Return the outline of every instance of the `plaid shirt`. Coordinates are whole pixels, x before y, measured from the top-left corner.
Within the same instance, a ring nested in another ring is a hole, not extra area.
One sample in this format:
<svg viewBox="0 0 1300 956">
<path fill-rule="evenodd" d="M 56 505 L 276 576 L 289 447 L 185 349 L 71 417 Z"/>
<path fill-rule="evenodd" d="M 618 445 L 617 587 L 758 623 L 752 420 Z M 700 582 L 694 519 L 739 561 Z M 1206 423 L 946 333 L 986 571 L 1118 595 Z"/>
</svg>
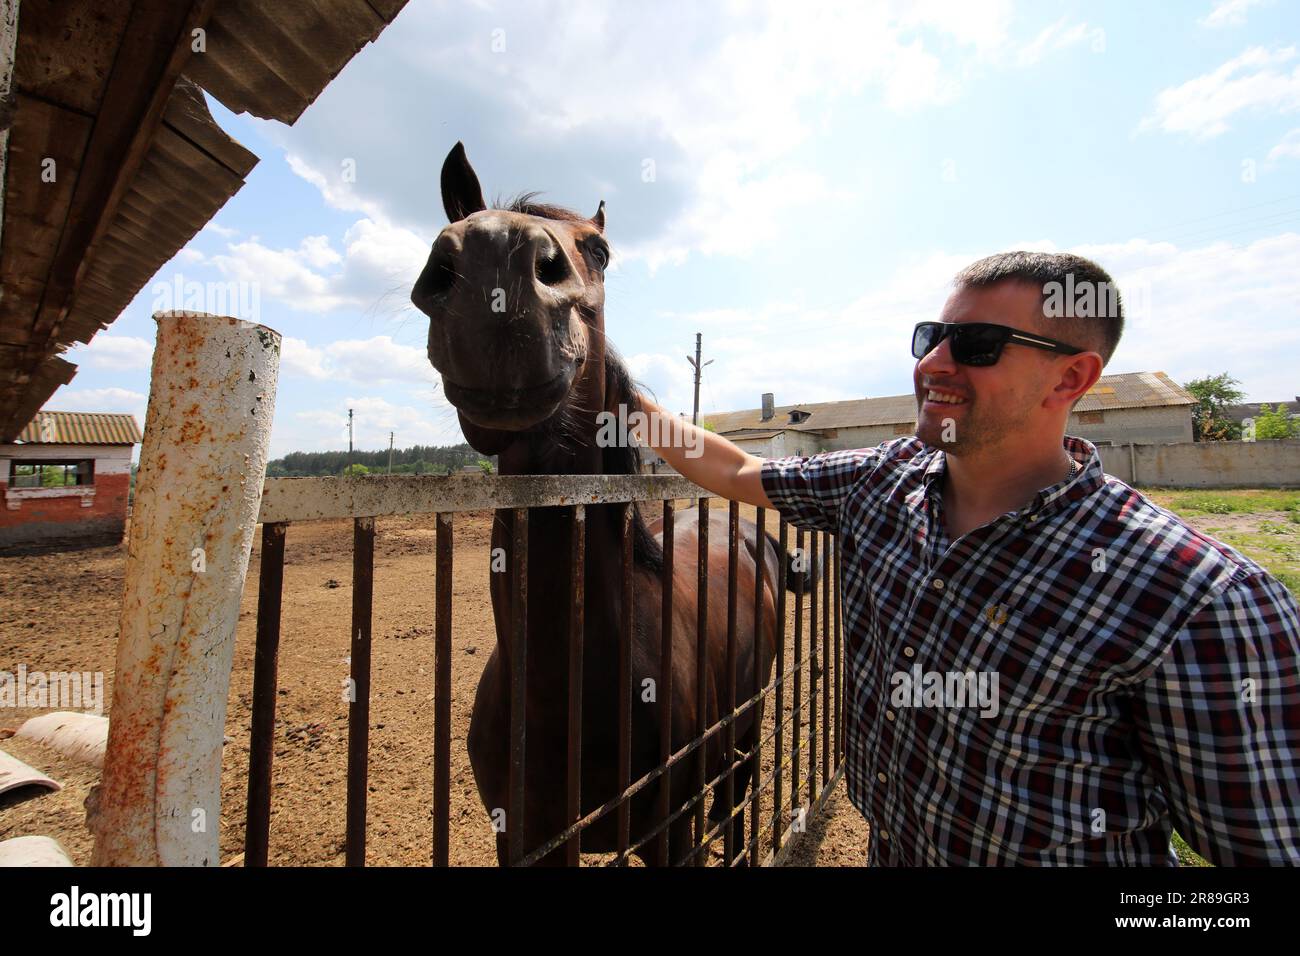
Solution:
<svg viewBox="0 0 1300 956">
<path fill-rule="evenodd" d="M 870 865 L 1001 864 L 1178 865 L 1170 843 L 1174 826 L 1195 850 L 1216 864 L 1300 863 L 1300 610 L 1290 593 L 1254 561 L 1200 533 L 1113 476 L 1107 476 L 1093 444 L 1067 435 L 1063 445 L 1078 466 L 1069 479 L 1040 491 L 1031 503 L 951 542 L 944 535 L 941 494 L 945 454 L 911 436 L 870 448 L 767 460 L 762 469 L 763 489 L 783 516 L 798 527 L 835 532 L 841 545 L 846 674 L 845 694 L 846 774 L 850 799 L 871 824 Z"/>
</svg>

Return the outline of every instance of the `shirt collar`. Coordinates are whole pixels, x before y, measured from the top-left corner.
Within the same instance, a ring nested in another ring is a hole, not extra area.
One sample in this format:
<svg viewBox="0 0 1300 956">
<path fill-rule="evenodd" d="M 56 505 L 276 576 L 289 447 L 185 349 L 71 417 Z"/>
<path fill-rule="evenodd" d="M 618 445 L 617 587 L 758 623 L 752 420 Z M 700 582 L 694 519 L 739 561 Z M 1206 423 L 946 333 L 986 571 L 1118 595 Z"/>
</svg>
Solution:
<svg viewBox="0 0 1300 956">
<path fill-rule="evenodd" d="M 1085 439 L 1065 434 L 1062 447 L 1076 464 L 1076 468 L 1071 476 L 1038 492 L 1030 503 L 1012 514 L 1032 520 L 1041 520 L 1082 500 L 1100 488 L 1106 482 L 1101 458 L 1094 445 Z M 936 449 L 925 468 L 922 481 L 927 496 L 937 496 L 942 486 L 942 479 L 946 469 L 945 452 Z"/>
</svg>

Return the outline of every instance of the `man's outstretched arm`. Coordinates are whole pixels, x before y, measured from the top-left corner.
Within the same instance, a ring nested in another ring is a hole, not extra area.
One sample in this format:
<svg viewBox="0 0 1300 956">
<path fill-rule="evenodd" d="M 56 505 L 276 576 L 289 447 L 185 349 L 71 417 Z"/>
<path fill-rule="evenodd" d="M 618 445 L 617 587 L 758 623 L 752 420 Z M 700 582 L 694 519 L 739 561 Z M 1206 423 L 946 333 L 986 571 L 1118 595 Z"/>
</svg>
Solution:
<svg viewBox="0 0 1300 956">
<path fill-rule="evenodd" d="M 637 393 L 640 405 L 648 420 L 629 428 L 638 443 L 651 448 L 681 475 L 718 496 L 770 509 L 774 507 L 763 487 L 761 479 L 762 459 L 746 452 L 728 440 L 675 415 L 659 406 L 642 393 Z"/>
</svg>

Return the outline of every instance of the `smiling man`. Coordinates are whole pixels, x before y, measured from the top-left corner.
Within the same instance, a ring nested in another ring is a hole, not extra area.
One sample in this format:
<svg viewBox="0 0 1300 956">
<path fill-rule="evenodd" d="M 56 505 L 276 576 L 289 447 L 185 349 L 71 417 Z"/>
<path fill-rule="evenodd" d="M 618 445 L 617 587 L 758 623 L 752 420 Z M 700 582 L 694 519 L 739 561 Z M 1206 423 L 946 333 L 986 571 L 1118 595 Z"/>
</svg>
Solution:
<svg viewBox="0 0 1300 956">
<path fill-rule="evenodd" d="M 1111 278 L 1095 263 L 1074 255 L 1013 252 L 982 259 L 960 272 L 938 322 L 919 324 L 912 335 L 918 433 L 871 448 L 765 460 L 674 417 L 677 429 L 635 433 L 682 474 L 719 495 L 778 510 L 792 524 L 837 534 L 844 564 L 846 774 L 850 799 L 871 824 L 870 864 L 1176 865 L 1170 834 L 1175 827 L 1195 850 L 1216 864 L 1300 863 L 1300 609 L 1286 588 L 1252 560 L 1196 530 L 1107 474 L 1092 443 L 1064 434 L 1071 408 L 1096 382 L 1122 335 L 1122 308 Z M 965 682 L 996 690 L 996 702 L 949 692 Z M 645 412 L 673 417 L 642 395 Z"/>
</svg>

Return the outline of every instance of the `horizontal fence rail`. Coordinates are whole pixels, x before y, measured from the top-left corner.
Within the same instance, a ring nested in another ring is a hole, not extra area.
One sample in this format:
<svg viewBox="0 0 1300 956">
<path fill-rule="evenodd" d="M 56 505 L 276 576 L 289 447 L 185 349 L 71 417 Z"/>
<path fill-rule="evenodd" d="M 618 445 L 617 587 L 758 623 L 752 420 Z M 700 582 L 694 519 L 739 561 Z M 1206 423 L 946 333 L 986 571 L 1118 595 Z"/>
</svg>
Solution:
<svg viewBox="0 0 1300 956">
<path fill-rule="evenodd" d="M 380 476 L 357 478 L 274 478 L 265 480 L 259 522 L 266 523 L 521 508 L 583 504 L 607 504 L 712 497 L 712 493 L 678 475 L 621 475 L 491 476 L 460 474 L 447 476 Z"/>
<path fill-rule="evenodd" d="M 782 518 L 774 535 L 780 552 L 817 573 L 810 588 L 802 575 L 793 592 L 793 645 L 787 650 L 787 567 L 766 568 L 765 509 L 756 509 L 755 563 L 758 582 L 775 570 L 776 638 L 770 679 L 755 659 L 751 684 L 738 685 L 738 560 L 742 540 L 738 502 L 728 501 L 726 591 L 726 662 L 716 722 L 708 723 L 706 689 L 708 604 L 710 492 L 676 475 L 505 476 L 453 475 L 350 478 L 268 479 L 262 501 L 263 542 L 259 588 L 244 864 L 264 867 L 268 859 L 278 654 L 283 641 L 280 617 L 288 525 L 305 520 L 352 519 L 354 529 L 346 820 L 346 864 L 365 865 L 372 612 L 376 517 L 419 514 L 436 515 L 432 863 L 449 863 L 453 516 L 460 511 L 506 510 L 512 513 L 514 568 L 505 625 L 511 651 L 510 772 L 506 828 L 510 864 L 581 863 L 583 830 L 612 812 L 617 846 L 608 865 L 626 865 L 634 852 L 657 864 L 707 865 L 720 848 L 723 866 L 783 863 L 843 774 L 840 551 L 829 533 L 796 530 L 794 552 L 789 552 L 789 526 Z M 565 793 L 549 797 L 565 808 L 566 826 L 535 845 L 525 847 L 526 685 L 529 515 L 533 509 L 560 507 L 571 513 L 568 672 Z M 661 588 L 658 683 L 658 766 L 632 780 L 633 527 L 635 502 L 663 505 L 664 582 L 673 580 L 676 501 L 698 507 L 695 630 L 696 718 L 693 738 L 674 751 L 671 735 L 673 587 Z M 618 622 L 617 793 L 584 815 L 581 793 L 586 529 L 589 505 L 619 505 L 621 618 Z M 630 830 L 632 799 L 653 803 L 657 822 L 634 838 Z M 674 807 L 670 779 L 693 765 L 690 798 Z M 692 841 L 670 857 L 670 828 L 690 821 Z M 748 751 L 737 746 L 740 720 L 756 725 Z M 765 585 L 756 588 L 752 609 L 756 629 L 764 612 Z M 723 753 L 722 764 L 707 771 L 711 749 Z M 772 703 L 770 720 L 755 720 Z"/>
</svg>

